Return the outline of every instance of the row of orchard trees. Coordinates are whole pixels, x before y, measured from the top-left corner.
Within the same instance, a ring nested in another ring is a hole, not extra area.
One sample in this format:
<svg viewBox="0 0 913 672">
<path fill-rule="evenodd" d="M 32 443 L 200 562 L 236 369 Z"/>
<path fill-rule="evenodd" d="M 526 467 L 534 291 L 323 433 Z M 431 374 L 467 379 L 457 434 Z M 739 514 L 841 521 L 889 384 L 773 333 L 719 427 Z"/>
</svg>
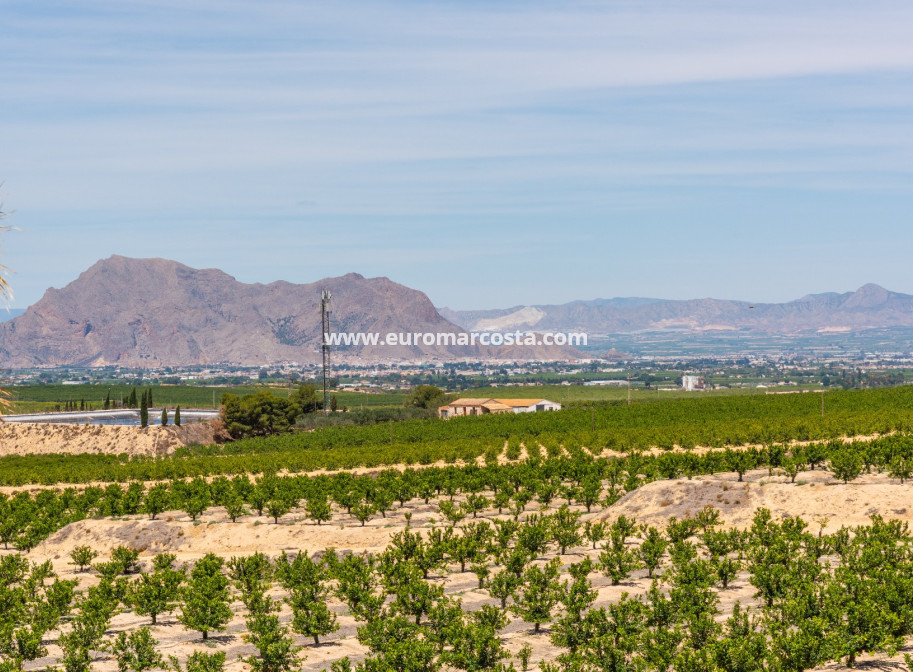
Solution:
<svg viewBox="0 0 913 672">
<path fill-rule="evenodd" d="M 524 427 L 474 422 L 439 423 L 430 421 L 393 423 L 382 427 L 353 426 L 321 428 L 309 433 L 298 433 L 235 441 L 225 446 L 197 446 L 180 449 L 171 457 L 127 457 L 112 455 L 44 455 L 0 457 L 0 485 L 83 483 L 95 481 L 164 480 L 176 478 L 276 471 L 303 472 L 321 469 L 343 469 L 401 464 L 431 465 L 435 462 L 473 462 L 482 457 L 491 463 L 507 448 L 509 459 L 517 459 L 524 449 L 545 447 L 548 456 L 561 456 L 565 451 L 601 454 L 604 447 L 630 454 L 643 453 L 645 448 L 657 445 L 648 424 L 638 431 L 648 432 L 638 439 L 622 426 L 611 431 L 562 430 L 564 421 L 560 417 L 549 430 L 540 434 L 517 432 Z M 910 441 L 904 412 L 885 414 L 886 423 L 859 424 L 845 417 L 828 432 L 828 436 L 868 434 L 875 432 L 895 432 L 890 436 L 854 445 L 855 450 L 878 459 L 880 453 L 897 451 L 897 447 Z M 740 446 L 747 442 L 776 446 L 777 440 L 760 440 L 753 434 L 722 434 L 707 445 L 724 447 L 728 444 Z M 669 443 L 662 446 L 691 445 L 682 425 L 667 427 Z M 692 425 L 702 431 L 716 431 L 710 417 L 706 422 Z M 783 440 L 804 436 L 799 427 L 792 427 L 793 434 L 784 432 Z M 440 426 L 452 426 L 453 432 L 443 437 Z M 793 418 L 789 421 L 804 423 L 804 419 Z M 554 413 L 537 415 L 560 416 Z M 642 420 L 652 417 L 646 413 Z"/>
<path fill-rule="evenodd" d="M 529 459 L 502 465 L 491 459 L 486 466 L 455 466 L 400 470 L 386 469 L 375 476 L 357 476 L 344 472 L 329 476 L 262 476 L 254 480 L 247 476 L 177 479 L 148 486 L 142 482 L 81 489 L 43 490 L 34 495 L 22 491 L 11 497 L 0 493 L 0 544 L 28 551 L 61 527 L 84 518 L 144 514 L 154 518 L 166 511 L 183 510 L 194 520 L 212 507 L 220 507 L 232 523 L 245 516 L 268 516 L 275 524 L 292 511 L 300 511 L 317 525 L 330 521 L 336 512 L 364 526 L 370 519 L 415 500 L 436 502 L 442 517 L 453 522 L 493 511 L 513 513 L 515 519 L 535 502 L 544 507 L 563 502 L 591 510 L 610 506 L 626 493 L 654 480 L 736 471 L 739 479 L 750 469 L 764 467 L 787 474 L 793 481 L 801 471 L 827 466 L 840 481 L 848 482 L 865 471 L 882 470 L 903 482 L 913 474 L 913 439 L 897 436 L 867 443 L 813 444 L 788 451 L 780 445 L 762 449 L 712 451 L 704 454 L 669 453 L 656 456 L 633 454 L 623 458 L 596 458 L 579 448 L 563 453 L 529 446 Z"/>
<path fill-rule="evenodd" d="M 211 553 L 190 566 L 177 568 L 173 554 L 159 554 L 146 571 L 139 571 L 136 551 L 117 548 L 110 561 L 94 565 L 100 582 L 80 593 L 76 581 L 56 578 L 49 563 L 32 564 L 17 554 L 0 557 L 0 667 L 16 670 L 44 655 L 54 632 L 61 651 L 56 670 L 86 672 L 101 652 L 115 655 L 121 670 L 146 670 L 166 665 L 155 645 L 154 628 L 167 613 L 203 639 L 226 628 L 236 612 L 244 613 L 245 639 L 257 652 L 245 659 L 251 669 L 275 672 L 298 669 L 304 654 L 298 634 L 317 645 L 338 630 L 335 602 L 358 621 L 357 639 L 369 652 L 355 668 L 366 671 L 507 670 L 509 655 L 500 636 L 512 613 L 551 641 L 558 651 L 539 667 L 547 672 L 662 671 L 804 671 L 836 659 L 852 666 L 862 653 L 895 652 L 913 632 L 913 551 L 907 526 L 874 516 L 870 525 L 813 535 L 801 519 L 772 520 L 769 511 L 760 508 L 746 532 L 719 530 L 717 517 L 710 509 L 685 520 L 671 519 L 665 531 L 625 518 L 583 526 L 564 508 L 552 516 L 532 514 L 522 521 L 503 519 L 396 534 L 385 551 L 375 555 L 281 555 L 273 561 L 261 554 L 224 559 Z M 599 604 L 593 575 L 602 575 L 616 585 L 645 569 L 644 591 Z M 469 610 L 447 585 L 447 574 L 473 571 L 486 603 Z M 755 588 L 754 602 L 721 614 L 720 598 L 738 577 Z M 131 632 L 109 633 L 112 617 L 124 608 L 149 619 L 149 624 Z M 198 653 L 183 663 L 187 670 L 221 670 L 225 652 Z M 564 565 L 566 550 L 591 543 L 596 551 L 575 553 L 584 559 Z M 73 560 L 85 571 L 93 559 L 91 549 L 77 548 Z M 353 667 L 345 658 L 332 664 L 336 672 Z M 287 604 L 292 616 L 281 620 L 278 607 Z M 519 652 L 524 668 L 531 652 Z"/>
</svg>

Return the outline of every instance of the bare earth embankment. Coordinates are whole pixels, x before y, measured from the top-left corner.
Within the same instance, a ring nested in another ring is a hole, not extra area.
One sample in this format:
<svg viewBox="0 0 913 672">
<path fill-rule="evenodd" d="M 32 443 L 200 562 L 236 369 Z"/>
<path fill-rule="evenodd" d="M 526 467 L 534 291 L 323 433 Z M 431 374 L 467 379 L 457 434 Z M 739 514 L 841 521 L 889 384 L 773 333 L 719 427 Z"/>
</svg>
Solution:
<svg viewBox="0 0 913 672">
<path fill-rule="evenodd" d="M 144 428 L 131 426 L 101 425 L 90 426 L 46 423 L 5 423 L 0 420 L 0 457 L 13 455 L 40 454 L 125 454 L 132 456 L 150 456 L 171 454 L 176 448 L 193 443 L 215 443 L 219 429 L 214 423 L 186 423 L 180 427 L 155 425 Z"/>
<path fill-rule="evenodd" d="M 762 469 L 746 474 L 744 482 L 738 482 L 737 474 L 727 473 L 684 479 L 654 481 L 628 493 L 612 507 L 594 517 L 613 520 L 622 514 L 664 529 L 669 518 L 674 516 L 680 519 L 697 514 L 703 508 L 711 506 L 718 510 L 723 525 L 743 529 L 750 527 L 755 510 L 762 507 L 770 510 L 774 520 L 790 517 L 801 517 L 816 532 L 823 523 L 825 533 L 833 532 L 842 526 L 851 527 L 870 523 L 870 515 L 879 514 L 887 520 L 901 520 L 913 526 L 913 508 L 910 483 L 902 484 L 884 474 L 866 474 L 847 484 L 835 480 L 830 472 L 823 470 L 801 472 L 792 484 L 787 477 Z"/>
</svg>

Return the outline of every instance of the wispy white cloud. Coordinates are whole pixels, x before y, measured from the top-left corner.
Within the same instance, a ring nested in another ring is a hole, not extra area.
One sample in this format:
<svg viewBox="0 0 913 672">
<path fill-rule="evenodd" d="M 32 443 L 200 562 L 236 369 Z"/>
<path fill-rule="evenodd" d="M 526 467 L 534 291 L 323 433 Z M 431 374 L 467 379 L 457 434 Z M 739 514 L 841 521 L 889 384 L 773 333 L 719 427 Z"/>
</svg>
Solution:
<svg viewBox="0 0 913 672">
<path fill-rule="evenodd" d="M 520 286 L 537 276 L 525 266 L 529 257 L 557 255 L 556 264 L 579 264 L 575 247 L 600 239 L 600 222 L 687 222 L 702 236 L 709 215 L 728 190 L 759 190 L 769 201 L 777 190 L 804 190 L 810 200 L 850 192 L 863 204 L 889 193 L 896 208 L 908 202 L 913 152 L 913 6 L 899 1 L 847 2 L 514 2 L 494 3 L 161 1 L 80 0 L 64 3 L 18 3 L 6 9 L 0 49 L 0 86 L 6 103 L 0 109 L 0 169 L 25 231 L 14 245 L 48 246 L 38 229 L 75 212 L 125 234 L 100 238 L 85 252 L 142 254 L 147 244 L 135 235 L 156 218 L 181 220 L 203 240 L 217 237 L 217 222 L 239 217 L 252 225 L 236 232 L 235 248 L 269 244 L 251 232 L 260 224 L 276 235 L 305 236 L 309 246 L 350 264 L 366 264 L 372 251 L 399 267 L 415 255 L 457 274 L 473 244 L 454 250 L 454 219 L 478 236 L 500 228 L 510 235 L 488 239 L 483 257 L 499 252 Z M 371 249 L 332 243 L 317 233 L 339 221 L 352 240 L 372 241 Z M 296 245 L 283 245 L 264 272 L 293 263 Z M 370 218 L 404 223 L 386 236 L 372 236 Z M 824 227 L 833 210 L 822 201 L 807 225 Z M 555 220 L 581 222 L 574 234 L 549 228 Z M 779 217 L 795 206 L 785 197 L 769 206 Z M 59 256 L 74 240 L 58 228 Z M 599 276 L 609 283 L 615 276 L 609 268 Z M 748 197 L 743 207 L 760 207 Z"/>
</svg>

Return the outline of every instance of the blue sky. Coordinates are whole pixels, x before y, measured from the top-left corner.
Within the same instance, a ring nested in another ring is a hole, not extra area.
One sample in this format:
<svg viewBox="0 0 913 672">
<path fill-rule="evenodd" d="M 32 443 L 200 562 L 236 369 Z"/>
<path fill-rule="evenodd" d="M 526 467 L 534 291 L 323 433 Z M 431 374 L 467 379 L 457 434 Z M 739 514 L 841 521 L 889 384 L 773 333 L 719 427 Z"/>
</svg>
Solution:
<svg viewBox="0 0 913 672">
<path fill-rule="evenodd" d="M 20 231 L 3 235 L 2 250 L 18 308 L 35 302 L 48 286 L 63 286 L 100 258 L 115 255 L 171 258 L 195 267 L 219 267 L 244 282 L 308 281 L 349 272 L 386 277 L 426 292 L 437 305 L 465 309 L 619 296 L 704 297 L 781 301 L 820 291 L 849 291 L 869 281 L 913 294 L 913 6 L 906 0 L 603 2 L 286 2 L 69 0 L 65 2 L 5 2 L 0 37 L 0 176 L 3 202 Z"/>
</svg>

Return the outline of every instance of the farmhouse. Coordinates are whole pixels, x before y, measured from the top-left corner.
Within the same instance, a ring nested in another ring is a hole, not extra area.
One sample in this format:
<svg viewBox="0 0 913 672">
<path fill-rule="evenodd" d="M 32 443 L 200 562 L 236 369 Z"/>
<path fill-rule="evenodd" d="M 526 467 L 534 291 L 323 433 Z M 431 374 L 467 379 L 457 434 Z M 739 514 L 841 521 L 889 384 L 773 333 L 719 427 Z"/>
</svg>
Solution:
<svg viewBox="0 0 913 672">
<path fill-rule="evenodd" d="M 562 409 L 560 404 L 544 399 L 504 399 L 482 398 L 460 398 L 444 406 L 439 407 L 438 412 L 440 418 L 448 418 L 456 416 L 491 414 L 496 413 L 519 413 L 558 410 Z"/>
</svg>

